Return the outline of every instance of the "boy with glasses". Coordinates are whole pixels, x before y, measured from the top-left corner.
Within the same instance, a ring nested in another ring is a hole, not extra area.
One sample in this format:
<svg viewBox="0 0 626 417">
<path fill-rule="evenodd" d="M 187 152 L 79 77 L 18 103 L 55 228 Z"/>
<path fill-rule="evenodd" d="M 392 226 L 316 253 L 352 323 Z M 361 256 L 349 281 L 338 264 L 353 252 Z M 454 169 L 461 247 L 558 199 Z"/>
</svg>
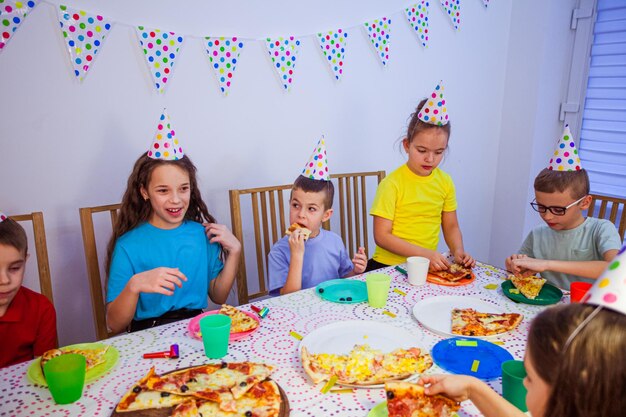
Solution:
<svg viewBox="0 0 626 417">
<path fill-rule="evenodd" d="M 608 264 L 616 255 L 621 246 L 619 235 L 613 223 L 605 219 L 585 218 L 582 213 L 589 207 L 591 201 L 589 179 L 586 171 L 581 168 L 577 150 L 567 125 L 548 167 L 542 170 L 534 180 L 535 199 L 530 203 L 533 209 L 538 212 L 545 224 L 534 228 L 525 239 L 519 252 L 508 257 L 505 262 L 506 269 L 516 275 L 528 276 L 538 273 L 551 283 L 561 288 L 568 289 L 571 281 L 583 281 L 591 283 L 605 270 Z"/>
</svg>

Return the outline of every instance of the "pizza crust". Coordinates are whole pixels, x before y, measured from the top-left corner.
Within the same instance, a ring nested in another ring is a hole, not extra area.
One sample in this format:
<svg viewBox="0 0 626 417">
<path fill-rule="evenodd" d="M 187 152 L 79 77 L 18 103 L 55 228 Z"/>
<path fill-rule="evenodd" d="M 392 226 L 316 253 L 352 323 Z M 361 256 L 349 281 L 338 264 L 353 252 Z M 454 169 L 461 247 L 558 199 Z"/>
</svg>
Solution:
<svg viewBox="0 0 626 417">
<path fill-rule="evenodd" d="M 413 383 L 397 381 L 385 383 L 385 388 L 387 399 L 387 408 L 389 417 L 452 417 L 460 408 L 460 403 L 442 395 L 434 395 L 430 396 L 425 394 L 423 386 Z"/>
<path fill-rule="evenodd" d="M 299 229 L 301 234 L 303 235 L 303 239 L 306 241 L 309 237 L 312 232 L 312 231 L 298 223 L 294 223 L 289 226 L 289 227 L 285 232 L 286 235 L 291 235 L 295 230 Z"/>
</svg>

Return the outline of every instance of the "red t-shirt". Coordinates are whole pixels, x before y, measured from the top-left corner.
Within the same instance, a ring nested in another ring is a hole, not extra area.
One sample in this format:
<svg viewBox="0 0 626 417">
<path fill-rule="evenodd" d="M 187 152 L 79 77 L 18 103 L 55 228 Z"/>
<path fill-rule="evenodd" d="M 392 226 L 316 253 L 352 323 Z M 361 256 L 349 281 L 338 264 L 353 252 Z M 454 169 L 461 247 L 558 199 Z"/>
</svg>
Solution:
<svg viewBox="0 0 626 417">
<path fill-rule="evenodd" d="M 57 347 L 56 313 L 53 305 L 46 297 L 25 287 L 21 287 L 10 304 L 4 316 L 0 317 L 0 364 L 0 368 L 29 360 L 41 355 L 46 351 Z"/>
</svg>

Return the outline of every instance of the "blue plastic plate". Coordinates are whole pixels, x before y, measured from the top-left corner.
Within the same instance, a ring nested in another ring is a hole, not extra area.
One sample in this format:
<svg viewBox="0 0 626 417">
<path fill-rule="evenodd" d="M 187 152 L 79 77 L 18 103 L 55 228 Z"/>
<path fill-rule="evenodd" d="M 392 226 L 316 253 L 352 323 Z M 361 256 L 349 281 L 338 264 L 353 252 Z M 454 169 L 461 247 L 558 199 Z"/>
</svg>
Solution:
<svg viewBox="0 0 626 417">
<path fill-rule="evenodd" d="M 367 301 L 367 288 L 365 282 L 351 279 L 331 279 L 320 284 L 315 288 L 315 292 L 323 299 L 331 302 L 351 304 L 352 303 L 358 303 Z"/>
<path fill-rule="evenodd" d="M 450 338 L 438 342 L 433 348 L 431 353 L 434 361 L 438 366 L 454 374 L 461 374 L 473 376 L 485 380 L 493 379 L 501 376 L 501 363 L 505 361 L 514 359 L 512 355 L 505 349 L 492 343 L 479 339 Z M 474 361 L 478 361 L 475 365 Z"/>
</svg>

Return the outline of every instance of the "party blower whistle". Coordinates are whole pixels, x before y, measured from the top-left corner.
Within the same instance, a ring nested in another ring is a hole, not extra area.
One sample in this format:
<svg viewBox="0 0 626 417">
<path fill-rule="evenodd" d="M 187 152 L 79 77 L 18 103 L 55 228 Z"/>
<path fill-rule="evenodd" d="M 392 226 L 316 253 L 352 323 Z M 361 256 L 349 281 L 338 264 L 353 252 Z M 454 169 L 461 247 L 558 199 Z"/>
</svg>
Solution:
<svg viewBox="0 0 626 417">
<path fill-rule="evenodd" d="M 146 353 L 143 356 L 144 359 L 165 358 L 175 359 L 179 358 L 179 346 L 176 344 L 172 344 L 170 347 L 169 351 Z"/>
<path fill-rule="evenodd" d="M 259 317 L 261 318 L 265 318 L 269 312 L 269 308 L 266 307 L 260 308 L 254 305 L 251 305 L 251 309 L 256 312 Z"/>
</svg>

